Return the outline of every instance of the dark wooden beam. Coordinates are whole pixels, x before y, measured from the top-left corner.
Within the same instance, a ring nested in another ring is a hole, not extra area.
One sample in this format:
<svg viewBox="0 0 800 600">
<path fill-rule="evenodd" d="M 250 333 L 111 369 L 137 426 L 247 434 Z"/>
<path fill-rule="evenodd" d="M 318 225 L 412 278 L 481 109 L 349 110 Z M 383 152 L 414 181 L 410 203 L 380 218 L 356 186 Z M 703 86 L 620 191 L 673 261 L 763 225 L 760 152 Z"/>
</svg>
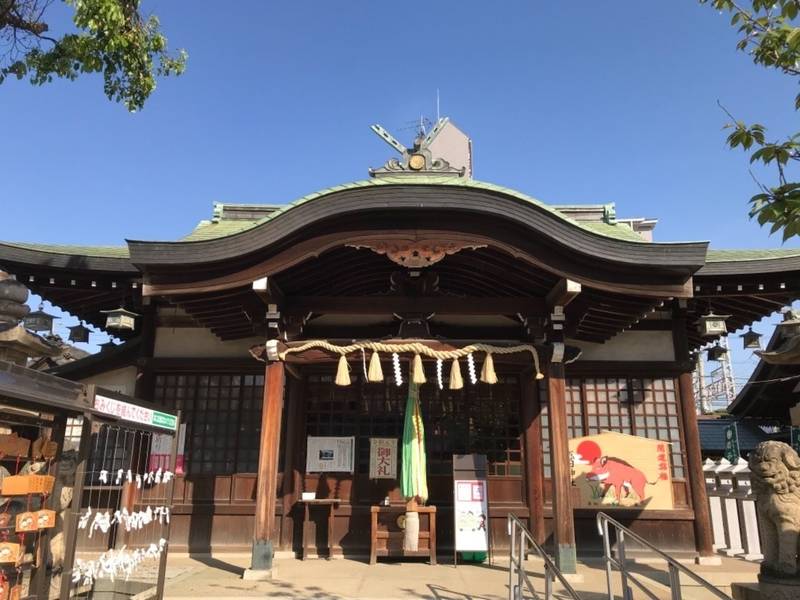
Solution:
<svg viewBox="0 0 800 600">
<path fill-rule="evenodd" d="M 562 278 L 551 290 L 546 297 L 546 303 L 548 307 L 560 306 L 564 307 L 574 300 L 580 293 L 582 288 L 581 284 L 570 279 Z"/>
<path fill-rule="evenodd" d="M 310 312 L 325 314 L 376 314 L 381 315 L 397 313 L 476 315 L 535 314 L 544 314 L 546 307 L 542 298 L 480 297 L 459 298 L 451 297 L 366 296 L 352 297 L 334 297 L 318 296 L 314 297 L 290 296 L 286 300 L 286 312 L 290 314 L 306 314 Z"/>
<path fill-rule="evenodd" d="M 265 276 L 256 280 L 252 283 L 252 288 L 256 295 L 267 305 L 271 304 L 282 305 L 285 297 L 274 277 L 269 277 Z"/>
</svg>

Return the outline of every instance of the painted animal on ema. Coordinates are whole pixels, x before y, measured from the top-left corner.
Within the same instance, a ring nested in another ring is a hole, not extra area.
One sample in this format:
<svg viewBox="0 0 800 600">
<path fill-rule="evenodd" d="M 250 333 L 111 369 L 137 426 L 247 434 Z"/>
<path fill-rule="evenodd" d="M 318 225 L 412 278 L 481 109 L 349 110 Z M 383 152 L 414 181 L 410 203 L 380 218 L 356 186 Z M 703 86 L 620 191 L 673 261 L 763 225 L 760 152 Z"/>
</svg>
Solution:
<svg viewBox="0 0 800 600">
<path fill-rule="evenodd" d="M 613 487 L 618 504 L 623 498 L 630 498 L 632 491 L 638 498 L 638 502 L 646 500 L 645 485 L 654 485 L 657 481 L 649 482 L 643 472 L 624 460 L 616 457 L 602 455 L 599 446 L 594 442 L 587 440 L 579 445 L 575 456 L 581 463 L 590 465 L 590 469 L 586 476 L 588 481 L 598 483 L 603 487 L 601 497 L 605 496 L 609 488 Z"/>
<path fill-rule="evenodd" d="M 622 493 L 624 489 L 626 498 L 630 496 L 632 490 L 641 502 L 646 499 L 645 488 L 646 484 L 653 485 L 657 482 L 648 482 L 643 472 L 622 459 L 608 456 L 603 456 L 594 460 L 591 464 L 591 468 L 587 476 L 588 480 L 600 483 L 604 486 L 604 494 L 613 486 L 618 503 L 623 497 Z"/>
</svg>

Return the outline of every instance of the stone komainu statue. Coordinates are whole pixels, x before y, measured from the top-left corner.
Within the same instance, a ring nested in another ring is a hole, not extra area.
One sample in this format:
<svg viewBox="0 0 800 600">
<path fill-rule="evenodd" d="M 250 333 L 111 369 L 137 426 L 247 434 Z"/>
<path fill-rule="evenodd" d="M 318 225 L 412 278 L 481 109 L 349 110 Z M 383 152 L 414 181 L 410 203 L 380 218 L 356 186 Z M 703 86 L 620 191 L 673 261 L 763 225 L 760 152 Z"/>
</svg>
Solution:
<svg viewBox="0 0 800 600">
<path fill-rule="evenodd" d="M 764 557 L 761 568 L 763 574 L 784 577 L 798 576 L 798 542 L 800 534 L 800 458 L 791 446 L 781 442 L 767 441 L 759 444 L 749 457 L 749 465 L 751 472 L 752 487 L 757 499 L 757 512 L 761 534 L 762 550 Z"/>
</svg>

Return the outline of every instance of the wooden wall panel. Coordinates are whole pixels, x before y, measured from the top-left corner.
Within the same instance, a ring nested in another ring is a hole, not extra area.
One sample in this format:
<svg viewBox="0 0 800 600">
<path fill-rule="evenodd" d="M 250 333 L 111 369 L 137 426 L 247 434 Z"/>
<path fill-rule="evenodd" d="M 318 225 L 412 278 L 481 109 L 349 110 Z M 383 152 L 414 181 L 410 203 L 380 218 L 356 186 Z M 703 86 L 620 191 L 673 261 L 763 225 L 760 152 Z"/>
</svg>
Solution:
<svg viewBox="0 0 800 600">
<path fill-rule="evenodd" d="M 256 496 L 257 477 L 256 474 L 239 474 L 233 476 L 233 481 L 231 503 L 254 503 Z"/>
</svg>

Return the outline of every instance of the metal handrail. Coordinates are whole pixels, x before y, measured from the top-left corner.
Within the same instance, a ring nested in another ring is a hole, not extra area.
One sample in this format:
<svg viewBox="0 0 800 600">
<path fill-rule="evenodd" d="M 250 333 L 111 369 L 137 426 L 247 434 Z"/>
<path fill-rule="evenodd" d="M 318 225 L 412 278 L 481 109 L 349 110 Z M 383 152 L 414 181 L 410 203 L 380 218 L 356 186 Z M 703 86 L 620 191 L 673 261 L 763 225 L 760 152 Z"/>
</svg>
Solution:
<svg viewBox="0 0 800 600">
<path fill-rule="evenodd" d="M 553 581 L 558 579 L 571 600 L 582 600 L 566 580 L 564 576 L 549 556 L 533 538 L 531 534 L 524 525 L 516 516 L 509 513 L 507 523 L 511 545 L 510 550 L 509 579 L 509 600 L 522 600 L 523 583 L 535 600 L 539 600 L 540 596 L 536 592 L 523 564 L 529 550 L 533 550 L 544 562 L 544 577 L 545 581 L 544 600 L 551 600 L 553 596 Z"/>
<path fill-rule="evenodd" d="M 669 570 L 669 581 L 671 600 L 682 600 L 682 594 L 680 584 L 680 575 L 684 574 L 702 587 L 722 600 L 731 600 L 730 596 L 719 590 L 710 583 L 668 555 L 640 536 L 624 526 L 603 512 L 598 512 L 597 517 L 598 533 L 603 537 L 604 557 L 606 572 L 608 595 L 609 600 L 615 599 L 612 589 L 612 567 L 619 569 L 622 587 L 623 600 L 632 600 L 632 590 L 629 583 L 633 583 L 641 591 L 652 600 L 659 600 L 658 596 L 646 588 L 645 584 L 636 577 L 634 573 L 628 570 L 626 563 L 625 543 L 627 538 L 634 540 L 667 562 Z M 612 556 L 609 532 L 609 525 L 613 526 L 617 538 L 616 557 Z"/>
</svg>

